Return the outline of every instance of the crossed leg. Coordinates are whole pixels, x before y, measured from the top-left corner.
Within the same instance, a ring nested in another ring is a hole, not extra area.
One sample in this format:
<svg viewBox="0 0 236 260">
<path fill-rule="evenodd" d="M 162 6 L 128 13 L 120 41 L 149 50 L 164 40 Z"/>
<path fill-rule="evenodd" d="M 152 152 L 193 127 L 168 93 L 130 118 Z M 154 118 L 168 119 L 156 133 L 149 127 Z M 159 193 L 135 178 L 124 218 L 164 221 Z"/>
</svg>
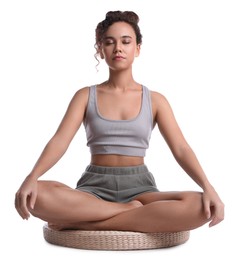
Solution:
<svg viewBox="0 0 236 260">
<path fill-rule="evenodd" d="M 66 185 L 59 182 L 51 181 L 38 181 L 38 193 L 34 209 L 31 209 L 28 205 L 28 208 L 32 215 L 41 219 L 48 222 L 65 225 L 67 223 L 74 223 L 88 221 L 97 221 L 104 220 L 123 212 L 142 206 L 142 203 L 136 200 L 132 201 L 128 203 L 122 203 L 110 202 L 102 200 L 88 193 L 73 189 Z"/>
<path fill-rule="evenodd" d="M 202 193 L 198 192 L 151 192 L 142 194 L 136 197 L 135 200 L 128 203 L 120 203 L 104 201 L 88 193 L 72 189 L 66 185 L 56 182 L 40 181 L 38 186 L 38 196 L 36 202 L 35 208 L 30 210 L 33 215 L 42 219 L 50 223 L 51 227 L 59 229 L 75 229 L 98 230 L 115 230 L 147 232 L 169 232 L 176 231 L 191 230 L 201 226 L 209 221 L 204 214 L 202 199 Z"/>
<path fill-rule="evenodd" d="M 144 232 L 175 232 L 195 229 L 207 223 L 210 219 L 207 219 L 203 209 L 202 197 L 202 193 L 198 192 L 193 192 L 171 192 L 145 193 L 135 198 L 143 204 L 143 207 L 136 208 L 119 214 L 106 220 L 86 223 L 78 223 L 77 228 L 95 230 L 116 230 Z"/>
</svg>

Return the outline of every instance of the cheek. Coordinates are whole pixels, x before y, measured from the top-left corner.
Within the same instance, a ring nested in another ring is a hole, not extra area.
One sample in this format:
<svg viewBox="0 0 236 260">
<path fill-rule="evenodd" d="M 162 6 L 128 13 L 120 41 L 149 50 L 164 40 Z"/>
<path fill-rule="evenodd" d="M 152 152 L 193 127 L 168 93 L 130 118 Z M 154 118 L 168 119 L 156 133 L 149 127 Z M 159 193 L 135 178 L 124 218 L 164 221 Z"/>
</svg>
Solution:
<svg viewBox="0 0 236 260">
<path fill-rule="evenodd" d="M 130 56 L 132 56 L 134 58 L 139 56 L 139 54 L 136 49 L 132 48 L 134 49 L 130 50 Z"/>
<path fill-rule="evenodd" d="M 127 48 L 127 52 L 131 54 L 130 55 L 134 56 L 135 57 L 139 55 L 139 53 L 136 46 L 130 46 Z"/>
</svg>

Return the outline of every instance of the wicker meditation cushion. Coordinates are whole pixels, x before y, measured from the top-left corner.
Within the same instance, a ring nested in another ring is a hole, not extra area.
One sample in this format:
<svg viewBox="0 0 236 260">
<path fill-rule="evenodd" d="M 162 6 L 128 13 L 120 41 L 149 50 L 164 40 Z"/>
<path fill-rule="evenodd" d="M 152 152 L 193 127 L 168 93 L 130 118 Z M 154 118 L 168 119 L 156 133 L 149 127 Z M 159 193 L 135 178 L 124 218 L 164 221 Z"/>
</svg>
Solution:
<svg viewBox="0 0 236 260">
<path fill-rule="evenodd" d="M 171 247 L 179 245 L 184 243 L 188 240 L 190 235 L 190 231 L 171 232 L 163 233 L 162 232 L 156 233 L 143 233 L 139 232 L 117 231 L 95 231 L 73 230 L 68 230 L 58 231 L 51 229 L 46 223 L 43 227 L 43 231 L 44 239 L 49 243 L 61 246 L 81 249 L 98 250 L 130 250 L 153 249 Z"/>
</svg>

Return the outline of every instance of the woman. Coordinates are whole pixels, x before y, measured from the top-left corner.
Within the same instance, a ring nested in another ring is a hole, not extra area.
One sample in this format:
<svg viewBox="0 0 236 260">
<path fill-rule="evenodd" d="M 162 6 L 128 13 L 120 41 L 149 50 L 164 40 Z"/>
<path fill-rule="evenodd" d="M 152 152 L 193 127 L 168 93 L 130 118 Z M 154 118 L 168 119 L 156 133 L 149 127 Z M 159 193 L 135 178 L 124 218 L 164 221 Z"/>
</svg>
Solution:
<svg viewBox="0 0 236 260">
<path fill-rule="evenodd" d="M 224 205 L 217 193 L 208 180 L 197 158 L 185 139 L 178 125 L 168 102 L 164 96 L 151 90 L 135 81 L 132 74 L 132 67 L 135 57 L 139 56 L 142 37 L 138 24 L 140 18 L 133 12 L 125 12 L 115 11 L 106 13 L 106 19 L 99 23 L 96 29 L 96 45 L 97 55 L 106 62 L 109 68 L 109 80 L 95 86 L 84 87 L 76 92 L 70 103 L 62 121 L 53 137 L 49 141 L 35 165 L 20 187 L 16 194 L 15 203 L 16 209 L 23 219 L 28 219 L 31 214 L 49 223 L 50 227 L 57 229 L 122 230 L 145 232 L 159 232 L 191 230 L 199 227 L 209 222 L 209 226 L 214 226 L 224 219 Z M 145 152 L 148 147 L 151 133 L 156 124 L 167 143 L 175 158 L 184 171 L 202 188 L 202 192 L 159 192 L 156 186 L 155 181 L 144 162 Z M 58 162 L 65 152 L 83 122 L 85 129 L 91 153 L 91 161 L 74 189 L 55 181 L 40 181 L 39 178 Z"/>
</svg>

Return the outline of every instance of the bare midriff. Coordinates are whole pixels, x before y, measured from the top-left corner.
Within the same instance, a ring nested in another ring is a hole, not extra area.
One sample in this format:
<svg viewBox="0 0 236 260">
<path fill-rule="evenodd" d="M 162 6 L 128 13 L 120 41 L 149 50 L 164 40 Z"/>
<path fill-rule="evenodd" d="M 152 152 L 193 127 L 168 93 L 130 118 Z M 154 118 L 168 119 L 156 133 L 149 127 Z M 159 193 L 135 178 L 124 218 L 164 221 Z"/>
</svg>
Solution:
<svg viewBox="0 0 236 260">
<path fill-rule="evenodd" d="M 113 154 L 107 155 L 103 155 L 99 154 L 101 155 L 93 155 L 91 158 L 91 164 L 94 165 L 108 167 L 121 167 L 136 166 L 144 164 L 144 159 L 143 157 L 133 156 L 114 155 Z"/>
</svg>

